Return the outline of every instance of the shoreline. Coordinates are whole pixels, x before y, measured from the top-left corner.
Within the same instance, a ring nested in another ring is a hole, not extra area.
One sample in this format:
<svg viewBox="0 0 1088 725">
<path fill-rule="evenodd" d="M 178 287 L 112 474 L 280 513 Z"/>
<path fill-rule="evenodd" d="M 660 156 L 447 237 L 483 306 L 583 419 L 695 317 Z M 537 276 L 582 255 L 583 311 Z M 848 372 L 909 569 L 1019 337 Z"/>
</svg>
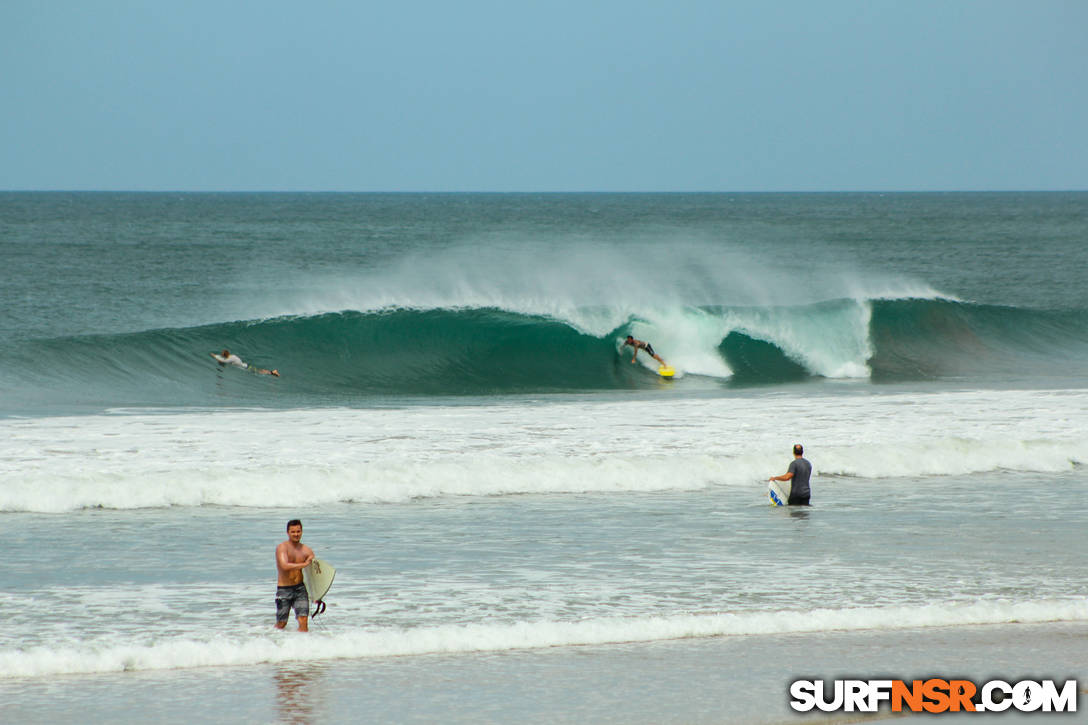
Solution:
<svg viewBox="0 0 1088 725">
<path fill-rule="evenodd" d="M 100 675 L 57 677 L 45 682 L 18 680 L 0 683 L 0 701 L 13 721 L 62 723 L 91 718 L 121 723 L 145 722 L 182 723 L 197 717 L 222 722 L 318 722 L 577 723 L 708 723 L 860 722 L 896 716 L 892 713 L 794 713 L 788 706 L 788 684 L 796 679 L 889 679 L 960 678 L 973 680 L 1078 679 L 1078 713 L 1048 714 L 1045 721 L 1072 722 L 1084 712 L 1088 668 L 1082 656 L 1088 643 L 1088 621 L 773 635 L 746 635 L 627 644 L 581 646 L 451 655 L 426 655 Z M 944 718 L 970 717 L 970 722 L 1038 721 L 1040 714 L 948 714 Z"/>
</svg>

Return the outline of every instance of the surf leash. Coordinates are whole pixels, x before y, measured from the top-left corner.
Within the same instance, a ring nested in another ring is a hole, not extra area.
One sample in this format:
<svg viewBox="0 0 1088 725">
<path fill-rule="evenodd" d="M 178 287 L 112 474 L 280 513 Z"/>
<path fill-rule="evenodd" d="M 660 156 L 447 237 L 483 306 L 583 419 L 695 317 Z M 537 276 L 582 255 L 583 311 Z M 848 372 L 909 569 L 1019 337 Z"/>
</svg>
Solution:
<svg viewBox="0 0 1088 725">
<path fill-rule="evenodd" d="M 317 600 L 315 603 L 315 607 L 314 611 L 311 616 L 313 618 L 322 613 L 326 611 L 326 605 L 323 600 Z"/>
</svg>

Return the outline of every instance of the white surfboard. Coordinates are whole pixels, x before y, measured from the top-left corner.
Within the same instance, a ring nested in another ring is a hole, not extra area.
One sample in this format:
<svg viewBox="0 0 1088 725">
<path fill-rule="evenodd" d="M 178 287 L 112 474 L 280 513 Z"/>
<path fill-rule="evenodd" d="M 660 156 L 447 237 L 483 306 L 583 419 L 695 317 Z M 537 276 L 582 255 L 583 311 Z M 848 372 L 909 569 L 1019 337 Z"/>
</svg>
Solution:
<svg viewBox="0 0 1088 725">
<path fill-rule="evenodd" d="M 791 482 L 774 481 L 770 481 L 768 486 L 770 502 L 772 506 L 787 506 L 792 485 Z"/>
<path fill-rule="evenodd" d="M 335 576 L 335 568 L 326 562 L 315 558 L 308 567 L 303 568 L 303 578 L 311 603 L 321 601 L 331 587 Z"/>
</svg>

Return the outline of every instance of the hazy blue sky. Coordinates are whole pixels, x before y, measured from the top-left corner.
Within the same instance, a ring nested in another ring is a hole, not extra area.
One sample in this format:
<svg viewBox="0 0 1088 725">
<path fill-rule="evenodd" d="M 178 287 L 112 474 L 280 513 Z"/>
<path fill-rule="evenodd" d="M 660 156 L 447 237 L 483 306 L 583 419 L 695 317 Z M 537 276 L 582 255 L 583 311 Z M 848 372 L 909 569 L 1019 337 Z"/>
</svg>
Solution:
<svg viewBox="0 0 1088 725">
<path fill-rule="evenodd" d="M 717 1 L 653 0 L 374 2 L 3 0 L 0 4 L 0 189 L 265 190 L 737 190 L 1088 189 L 1088 0 Z"/>
</svg>

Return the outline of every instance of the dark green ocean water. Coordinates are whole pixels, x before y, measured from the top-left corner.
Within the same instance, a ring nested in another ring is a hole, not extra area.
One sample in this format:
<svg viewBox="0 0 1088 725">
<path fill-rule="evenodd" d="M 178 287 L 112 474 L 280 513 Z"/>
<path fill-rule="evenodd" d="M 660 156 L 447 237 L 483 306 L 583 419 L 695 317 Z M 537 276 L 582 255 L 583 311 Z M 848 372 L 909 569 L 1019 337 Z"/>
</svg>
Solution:
<svg viewBox="0 0 1088 725">
<path fill-rule="evenodd" d="M 565 194 L 561 195 L 82 194 L 0 194 L 0 515 L 8 535 L 0 598 L 10 624 L 0 635 L 0 701 L 11 721 L 222 722 L 789 722 L 788 684 L 799 677 L 1085 678 L 1082 640 L 1088 617 L 1082 554 L 1088 544 L 1088 439 L 1088 194 Z M 336 583 L 309 636 L 274 630 L 274 548 L 292 517 L 305 521 L 305 541 L 337 569 Z M 771 508 L 766 478 L 785 472 L 798 441 L 813 464 L 812 507 Z M 627 332 L 649 341 L 679 372 L 670 382 L 620 344 Z M 217 366 L 207 354 L 225 347 L 280 378 Z"/>
<path fill-rule="evenodd" d="M 626 364 L 618 343 L 626 333 L 650 340 L 683 374 L 676 384 L 699 390 L 846 378 L 882 383 L 942 381 L 985 386 L 1051 380 L 1088 382 L 1088 193 L 780 194 L 265 194 L 0 193 L 0 342 L 0 389 L 8 409 L 44 410 L 69 406 L 270 404 L 292 406 L 365 403 L 378 397 L 617 391 L 657 385 L 653 372 Z M 253 364 L 282 372 L 274 388 L 257 376 L 218 376 L 207 352 L 227 347 Z"/>
</svg>

